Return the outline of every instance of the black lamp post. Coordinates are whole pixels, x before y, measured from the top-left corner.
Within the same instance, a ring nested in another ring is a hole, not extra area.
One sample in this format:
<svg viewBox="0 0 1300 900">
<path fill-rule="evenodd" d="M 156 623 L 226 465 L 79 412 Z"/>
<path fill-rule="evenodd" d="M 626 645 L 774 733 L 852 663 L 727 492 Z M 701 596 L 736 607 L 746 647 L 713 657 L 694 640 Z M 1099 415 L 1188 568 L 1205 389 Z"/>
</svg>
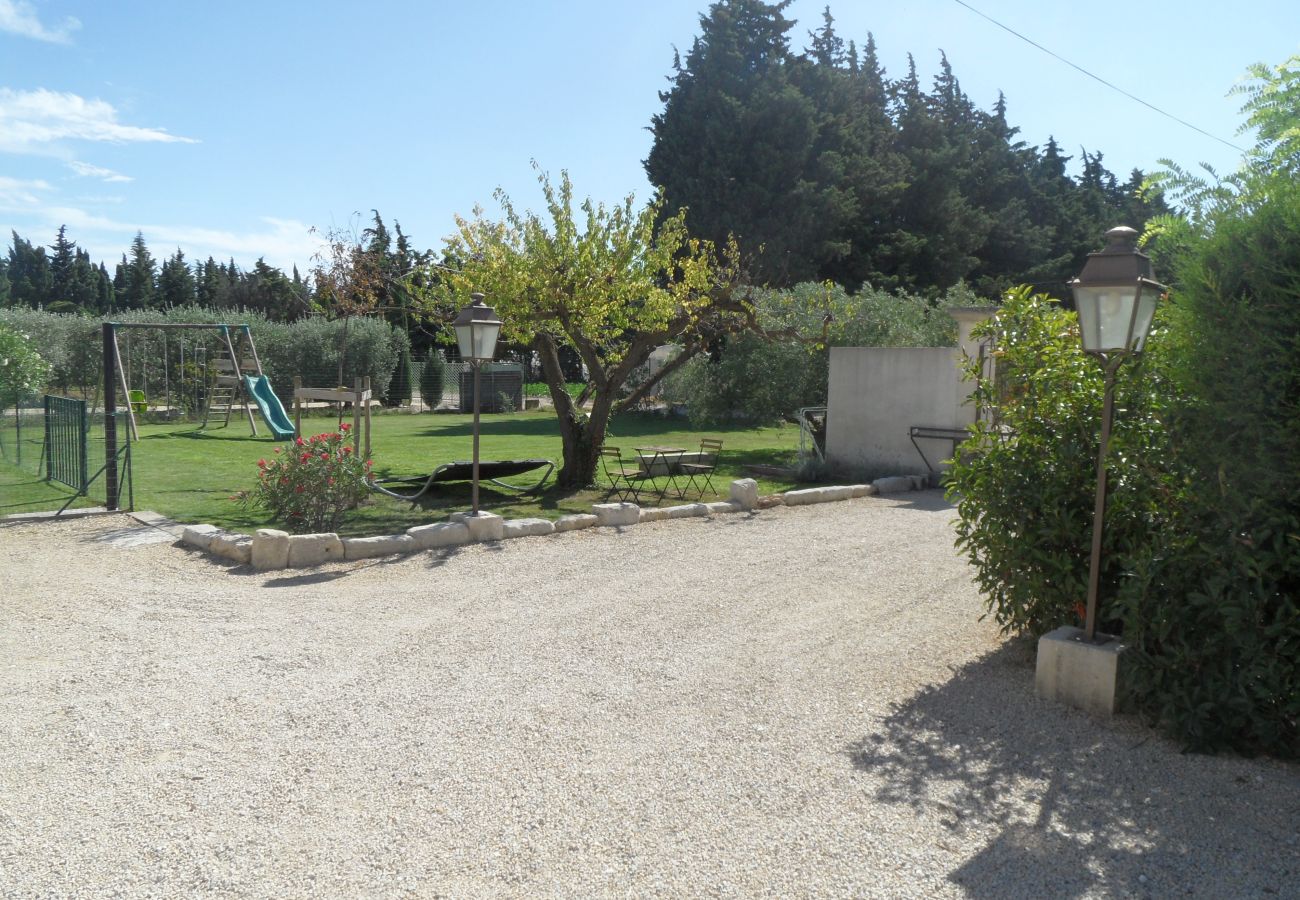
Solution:
<svg viewBox="0 0 1300 900">
<path fill-rule="evenodd" d="M 1168 289 L 1154 280 L 1150 259 L 1136 248 L 1137 231 L 1121 225 L 1107 232 L 1108 245 L 1102 250 L 1091 254 L 1080 275 L 1071 282 L 1084 351 L 1098 358 L 1104 374 L 1104 393 L 1097 475 L 1097 485 L 1084 635 L 1086 641 L 1095 642 L 1101 549 L 1106 503 L 1106 459 L 1113 415 L 1115 375 L 1124 358 L 1141 354 L 1151 325 L 1157 301 Z"/>
<path fill-rule="evenodd" d="M 502 323 L 497 319 L 493 308 L 484 304 L 484 294 L 474 292 L 471 296 L 473 302 L 460 312 L 453 324 L 457 337 L 461 358 L 470 362 L 474 372 L 473 407 L 472 515 L 477 516 L 479 512 L 479 442 L 480 408 L 480 372 L 482 363 L 492 360 Z"/>
</svg>

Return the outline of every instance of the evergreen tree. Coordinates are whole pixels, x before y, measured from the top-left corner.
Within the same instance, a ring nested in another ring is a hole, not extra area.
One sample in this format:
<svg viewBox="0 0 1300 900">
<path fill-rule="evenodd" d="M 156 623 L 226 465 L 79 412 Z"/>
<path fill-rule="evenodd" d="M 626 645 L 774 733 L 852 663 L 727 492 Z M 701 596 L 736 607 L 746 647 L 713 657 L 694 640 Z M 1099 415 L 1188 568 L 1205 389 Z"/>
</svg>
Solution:
<svg viewBox="0 0 1300 900">
<path fill-rule="evenodd" d="M 10 285 L 10 296 L 12 305 L 42 308 L 49 303 L 52 284 L 52 278 L 49 261 L 44 248 L 21 238 L 15 231 L 11 231 L 12 241 L 8 259 L 7 274 Z"/>
<path fill-rule="evenodd" d="M 194 303 L 196 299 L 195 280 L 185 259 L 183 251 L 178 247 L 174 255 L 164 262 L 158 280 L 158 294 L 161 305 L 165 308 L 169 308 L 189 305 Z"/>
<path fill-rule="evenodd" d="M 125 254 L 119 268 L 120 279 L 115 279 L 115 286 L 120 300 L 128 309 L 144 309 L 154 307 L 157 294 L 157 267 L 154 259 L 148 248 L 141 232 L 137 232 L 130 249 L 129 260 Z"/>
<path fill-rule="evenodd" d="M 219 304 L 219 296 L 221 288 L 221 275 L 220 270 L 213 257 L 209 256 L 205 263 L 195 265 L 196 300 L 200 306 L 210 308 L 217 308 Z"/>
<path fill-rule="evenodd" d="M 806 278 L 812 265 L 804 249 L 807 234 L 827 211 L 826 198 L 806 176 L 817 136 L 817 111 L 804 93 L 792 82 L 788 34 L 794 23 L 783 15 L 791 0 L 769 3 L 756 0 L 718 0 L 701 19 L 701 33 L 684 59 L 675 58 L 671 89 L 659 95 L 666 107 L 652 119 L 653 146 L 644 164 L 650 181 L 663 191 L 665 215 L 687 207 L 687 223 L 693 233 L 722 246 L 733 233 L 762 278 L 776 282 Z"/>
</svg>

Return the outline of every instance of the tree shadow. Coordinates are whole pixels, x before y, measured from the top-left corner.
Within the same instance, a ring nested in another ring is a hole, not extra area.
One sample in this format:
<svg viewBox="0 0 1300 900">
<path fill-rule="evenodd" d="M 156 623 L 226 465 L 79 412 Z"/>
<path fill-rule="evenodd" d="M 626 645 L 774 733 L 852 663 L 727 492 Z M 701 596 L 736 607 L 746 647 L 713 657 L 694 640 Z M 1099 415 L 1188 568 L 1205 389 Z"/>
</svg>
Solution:
<svg viewBox="0 0 1300 900">
<path fill-rule="evenodd" d="M 943 489 L 927 489 L 925 490 L 900 493 L 875 495 L 875 499 L 890 501 L 896 508 L 919 511 L 930 512 L 956 509 L 956 504 L 946 498 Z"/>
<path fill-rule="evenodd" d="M 1188 893 L 1209 897 L 1286 894 L 1300 882 L 1300 852 L 1296 827 L 1300 810 L 1300 770 L 1278 762 L 1181 755 L 1177 747 L 1130 718 L 1103 720 L 1037 698 L 1033 692 L 1033 643 L 1016 641 L 956 670 L 948 681 L 926 688 L 904 703 L 896 704 L 873 731 L 846 749 L 854 766 L 873 777 L 878 802 L 911 807 L 917 816 L 935 817 L 955 834 L 994 834 L 982 850 L 948 875 L 970 897 L 1036 896 L 1075 897 L 1090 894 L 1157 896 Z"/>
</svg>

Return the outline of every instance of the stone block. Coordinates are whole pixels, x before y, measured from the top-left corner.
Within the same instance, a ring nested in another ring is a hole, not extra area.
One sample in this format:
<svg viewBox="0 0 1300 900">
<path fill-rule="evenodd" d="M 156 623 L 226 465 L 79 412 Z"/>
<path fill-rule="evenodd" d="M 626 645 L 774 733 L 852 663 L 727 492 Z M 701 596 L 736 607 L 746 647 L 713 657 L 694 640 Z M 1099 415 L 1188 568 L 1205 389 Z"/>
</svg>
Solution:
<svg viewBox="0 0 1300 900">
<path fill-rule="evenodd" d="M 824 486 L 785 492 L 784 497 L 784 503 L 789 506 L 811 504 L 851 499 L 853 495 L 853 488 L 849 486 Z"/>
<path fill-rule="evenodd" d="M 399 535 L 387 535 L 359 538 L 346 538 L 342 540 L 345 559 L 356 560 L 398 554 L 410 553 L 417 549 L 415 539 L 406 534 Z"/>
<path fill-rule="evenodd" d="M 591 514 L 569 514 L 554 521 L 555 532 L 565 532 L 592 527 L 598 524 L 598 516 Z"/>
<path fill-rule="evenodd" d="M 642 523 L 658 521 L 668 518 L 667 513 L 669 508 L 665 507 L 640 508 L 638 521 Z"/>
<path fill-rule="evenodd" d="M 930 486 L 930 476 L 928 475 L 912 475 L 908 476 L 912 482 L 914 490 L 927 490 Z"/>
<path fill-rule="evenodd" d="M 742 509 L 749 510 L 756 508 L 758 503 L 758 486 L 756 480 L 748 478 L 732 480 L 729 494 L 731 502 L 738 504 Z"/>
<path fill-rule="evenodd" d="M 183 531 L 181 541 L 187 545 L 208 552 L 214 534 L 220 533 L 220 529 L 210 524 L 201 524 L 186 527 Z"/>
<path fill-rule="evenodd" d="M 744 511 L 743 507 L 731 501 L 718 501 L 702 504 L 706 509 L 708 515 L 726 514 Z"/>
<path fill-rule="evenodd" d="M 708 505 L 704 503 L 693 503 L 662 508 L 663 515 L 662 518 L 667 519 L 678 519 L 694 517 L 701 517 L 709 515 Z"/>
<path fill-rule="evenodd" d="M 344 548 L 341 540 L 335 532 L 292 536 L 289 542 L 288 567 L 303 567 L 320 565 L 331 560 L 340 560 L 344 558 Z"/>
<path fill-rule="evenodd" d="M 877 479 L 871 483 L 877 494 L 884 494 L 910 491 L 914 489 L 914 484 L 910 476 L 890 476 Z"/>
<path fill-rule="evenodd" d="M 757 506 L 758 509 L 768 509 L 784 505 L 784 495 L 777 492 L 777 494 L 766 495 L 759 498 Z"/>
<path fill-rule="evenodd" d="M 851 485 L 853 498 L 859 498 L 876 494 L 877 492 L 873 485 L 867 484 Z"/>
<path fill-rule="evenodd" d="M 1062 703 L 1098 715 L 1109 716 L 1115 712 L 1119 685 L 1121 660 L 1126 647 L 1118 638 L 1097 634 L 1102 643 L 1086 642 L 1082 629 L 1064 625 L 1039 639 L 1035 683 L 1037 695 L 1041 698 Z"/>
<path fill-rule="evenodd" d="M 633 503 L 622 502 L 618 503 L 593 504 L 592 510 L 597 517 L 599 526 L 628 526 L 636 524 L 639 520 L 640 514 L 640 507 Z"/>
<path fill-rule="evenodd" d="M 552 521 L 542 518 L 524 518 L 504 521 L 502 537 L 506 539 L 529 536 L 546 535 L 554 533 L 555 527 Z"/>
<path fill-rule="evenodd" d="M 449 522 L 447 523 L 436 523 L 409 528 L 406 533 L 415 541 L 417 549 L 422 550 L 432 549 L 463 544 L 470 540 L 470 531 L 468 526 L 462 522 Z"/>
<path fill-rule="evenodd" d="M 246 535 L 218 530 L 212 534 L 208 550 L 211 553 L 241 564 L 250 563 L 253 538 Z"/>
<path fill-rule="evenodd" d="M 468 527 L 471 541 L 478 542 L 502 540 L 504 532 L 504 520 L 501 516 L 488 512 L 480 511 L 477 516 L 470 514 L 464 515 L 462 522 Z"/>
<path fill-rule="evenodd" d="M 255 569 L 264 570 L 282 569 L 288 566 L 290 543 L 290 535 L 285 531 L 273 529 L 258 529 L 253 539 L 250 561 Z"/>
</svg>

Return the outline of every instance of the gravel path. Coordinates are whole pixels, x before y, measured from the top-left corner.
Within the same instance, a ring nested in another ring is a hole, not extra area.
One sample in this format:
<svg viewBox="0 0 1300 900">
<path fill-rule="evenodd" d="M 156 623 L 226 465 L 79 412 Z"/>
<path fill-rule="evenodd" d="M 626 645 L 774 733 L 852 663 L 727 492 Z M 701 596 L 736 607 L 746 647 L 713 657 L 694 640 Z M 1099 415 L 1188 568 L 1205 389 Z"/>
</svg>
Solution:
<svg viewBox="0 0 1300 900">
<path fill-rule="evenodd" d="M 1300 767 L 1271 761 L 1189 756 L 1129 718 L 1103 722 L 1034 699 L 1031 654 L 998 638 L 952 545 L 952 510 L 931 493 L 724 517 L 585 531 L 268 577 L 165 544 L 104 539 L 126 525 L 118 518 L 0 528 L 0 895 L 591 896 L 1168 897 L 1300 896 Z"/>
</svg>

